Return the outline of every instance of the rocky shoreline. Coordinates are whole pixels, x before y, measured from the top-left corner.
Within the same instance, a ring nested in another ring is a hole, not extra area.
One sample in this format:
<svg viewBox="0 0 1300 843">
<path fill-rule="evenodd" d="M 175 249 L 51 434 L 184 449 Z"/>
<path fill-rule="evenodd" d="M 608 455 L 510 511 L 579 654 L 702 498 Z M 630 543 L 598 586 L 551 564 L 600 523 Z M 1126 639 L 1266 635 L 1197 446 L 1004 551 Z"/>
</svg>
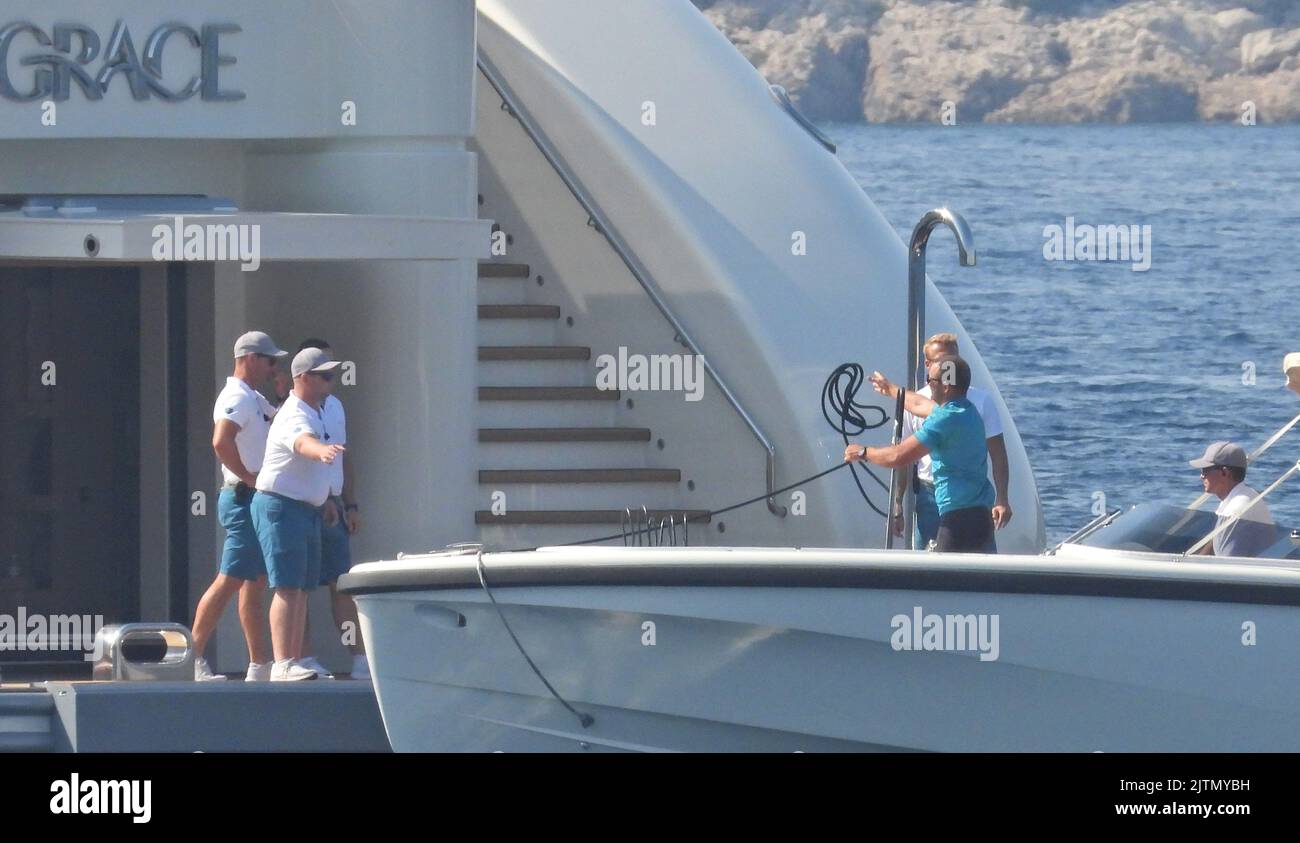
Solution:
<svg viewBox="0 0 1300 843">
<path fill-rule="evenodd" d="M 1107 123 L 1193 121 L 1278 123 L 1300 121 L 1300 2 L 1296 0 L 693 0 L 771 83 L 783 85 L 811 119 L 874 122 Z"/>
</svg>

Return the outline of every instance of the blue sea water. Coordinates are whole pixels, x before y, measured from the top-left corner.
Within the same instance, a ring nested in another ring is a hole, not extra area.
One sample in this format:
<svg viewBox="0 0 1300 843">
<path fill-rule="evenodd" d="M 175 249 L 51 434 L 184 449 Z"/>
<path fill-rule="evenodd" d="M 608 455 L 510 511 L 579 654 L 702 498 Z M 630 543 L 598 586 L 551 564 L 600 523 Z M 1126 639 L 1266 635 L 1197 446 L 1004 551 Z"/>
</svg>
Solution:
<svg viewBox="0 0 1300 843">
<path fill-rule="evenodd" d="M 822 127 L 838 144 L 840 158 L 906 242 L 917 219 L 928 208 L 946 205 L 963 213 L 974 231 L 979 259 L 976 268 L 958 268 L 951 234 L 942 229 L 931 238 L 928 269 L 982 353 L 1020 430 L 1037 480 L 1050 542 L 1091 520 L 1095 493 L 1102 492 L 1109 508 L 1156 500 L 1186 505 L 1201 491 L 1198 473 L 1186 464 L 1214 440 L 1231 439 L 1251 450 L 1300 411 L 1300 399 L 1283 387 L 1282 356 L 1300 349 L 1300 126 L 1244 127 L 1235 125 L 910 127 L 828 124 Z M 1079 224 L 1151 225 L 1151 267 L 1139 273 L 1123 262 L 1049 262 L 1043 256 L 1045 225 L 1064 225 L 1069 215 Z M 1252 466 L 1248 481 L 1260 489 L 1300 458 L 1300 431 L 1292 431 Z M 1300 527 L 1300 478 L 1295 478 L 1268 498 L 1278 523 Z"/>
</svg>

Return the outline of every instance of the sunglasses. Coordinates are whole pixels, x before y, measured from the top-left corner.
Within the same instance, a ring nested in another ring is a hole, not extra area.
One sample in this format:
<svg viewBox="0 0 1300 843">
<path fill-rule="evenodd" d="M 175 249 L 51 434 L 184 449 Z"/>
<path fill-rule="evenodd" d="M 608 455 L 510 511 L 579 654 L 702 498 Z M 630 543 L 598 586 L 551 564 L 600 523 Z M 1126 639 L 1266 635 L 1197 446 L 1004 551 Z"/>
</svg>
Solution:
<svg viewBox="0 0 1300 843">
<path fill-rule="evenodd" d="M 1220 471 L 1226 468 L 1222 466 L 1213 466 L 1209 467 L 1200 469 L 1200 475 L 1203 477 L 1208 477 L 1212 472 L 1216 471 Z"/>
<path fill-rule="evenodd" d="M 334 377 L 334 372 L 330 371 L 325 371 L 323 372 L 309 372 L 309 374 L 319 378 L 327 382 L 333 381 Z"/>
</svg>

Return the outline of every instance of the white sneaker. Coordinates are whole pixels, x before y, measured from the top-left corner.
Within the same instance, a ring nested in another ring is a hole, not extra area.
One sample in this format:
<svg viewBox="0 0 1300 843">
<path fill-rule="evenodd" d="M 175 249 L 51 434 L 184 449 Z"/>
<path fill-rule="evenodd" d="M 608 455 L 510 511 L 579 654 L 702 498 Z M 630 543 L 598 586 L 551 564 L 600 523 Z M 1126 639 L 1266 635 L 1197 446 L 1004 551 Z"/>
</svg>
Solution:
<svg viewBox="0 0 1300 843">
<path fill-rule="evenodd" d="M 261 664 L 250 662 L 247 671 L 245 679 L 246 682 L 262 682 L 269 681 L 271 678 L 273 663 L 270 662 Z"/>
<path fill-rule="evenodd" d="M 194 663 L 195 681 L 203 682 L 206 681 L 223 681 L 228 678 L 223 675 L 213 673 L 206 659 L 200 657 L 195 659 Z"/>
<path fill-rule="evenodd" d="M 354 655 L 351 673 L 351 678 L 355 680 L 368 681 L 372 680 L 367 655 Z"/>
<path fill-rule="evenodd" d="M 303 667 L 290 659 L 275 662 L 271 672 L 270 681 L 289 681 L 312 680 L 317 679 L 317 674 L 313 671 Z"/>
<path fill-rule="evenodd" d="M 300 666 L 316 673 L 318 678 L 325 679 L 334 679 L 334 677 L 313 655 L 305 658 L 296 660 L 295 663 Z"/>
</svg>

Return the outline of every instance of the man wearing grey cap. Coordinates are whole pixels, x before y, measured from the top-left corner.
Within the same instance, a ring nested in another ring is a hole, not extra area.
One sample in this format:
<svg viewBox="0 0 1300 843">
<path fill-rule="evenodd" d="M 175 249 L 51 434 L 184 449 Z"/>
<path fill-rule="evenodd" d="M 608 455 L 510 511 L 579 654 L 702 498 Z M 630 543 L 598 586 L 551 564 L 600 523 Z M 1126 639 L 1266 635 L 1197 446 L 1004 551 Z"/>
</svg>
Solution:
<svg viewBox="0 0 1300 843">
<path fill-rule="evenodd" d="M 272 646 L 275 661 L 271 674 L 271 681 L 315 679 L 318 673 L 302 665 L 308 592 L 320 585 L 322 509 L 329 497 L 332 478 L 329 466 L 344 453 L 344 447 L 327 443 L 321 408 L 339 363 L 319 347 L 300 350 L 292 362 L 293 390 L 281 406 L 268 432 L 264 462 L 255 482 L 257 490 L 251 508 L 254 525 L 267 567 L 269 584 L 274 593 L 270 614 Z"/>
<path fill-rule="evenodd" d="M 218 517 L 226 532 L 219 572 L 196 607 L 192 633 L 196 654 L 195 677 L 199 682 L 226 678 L 213 673 L 203 653 L 220 617 L 233 595 L 239 594 L 239 614 L 250 657 L 247 681 L 269 680 L 270 669 L 264 601 L 266 568 L 249 511 L 257 474 L 261 467 L 271 420 L 276 411 L 256 389 L 269 383 L 275 374 L 277 359 L 286 355 L 264 332 L 252 331 L 241 336 L 234 345 L 235 370 L 218 396 L 213 410 L 214 431 L 212 445 L 222 467 L 223 485 L 218 498 Z"/>
<path fill-rule="evenodd" d="M 1201 458 L 1188 461 L 1192 467 L 1200 469 L 1204 492 L 1220 497 L 1221 502 L 1216 511 L 1218 518 L 1216 529 L 1225 528 L 1213 538 L 1212 551 L 1215 556 L 1251 557 L 1259 555 L 1276 541 L 1276 530 L 1268 506 L 1261 500 L 1251 505 L 1259 493 L 1244 482 L 1248 460 L 1246 453 L 1238 444 L 1222 441 L 1212 443 Z M 1210 544 L 1200 552 L 1210 554 Z"/>
</svg>

